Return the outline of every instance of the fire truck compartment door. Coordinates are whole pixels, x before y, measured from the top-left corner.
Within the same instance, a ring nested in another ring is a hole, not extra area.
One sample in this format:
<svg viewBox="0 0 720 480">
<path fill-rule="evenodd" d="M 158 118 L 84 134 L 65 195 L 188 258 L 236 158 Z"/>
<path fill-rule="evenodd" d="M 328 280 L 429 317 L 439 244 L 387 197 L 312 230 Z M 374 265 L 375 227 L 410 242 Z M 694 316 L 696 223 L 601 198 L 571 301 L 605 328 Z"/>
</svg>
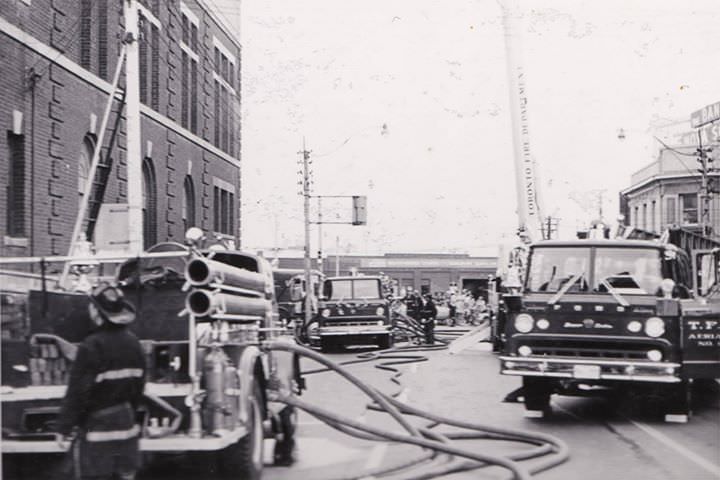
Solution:
<svg viewBox="0 0 720 480">
<path fill-rule="evenodd" d="M 681 326 L 682 371 L 684 376 L 688 378 L 720 378 L 720 304 L 716 303 L 699 304 L 692 301 L 693 305 L 684 305 Z"/>
</svg>

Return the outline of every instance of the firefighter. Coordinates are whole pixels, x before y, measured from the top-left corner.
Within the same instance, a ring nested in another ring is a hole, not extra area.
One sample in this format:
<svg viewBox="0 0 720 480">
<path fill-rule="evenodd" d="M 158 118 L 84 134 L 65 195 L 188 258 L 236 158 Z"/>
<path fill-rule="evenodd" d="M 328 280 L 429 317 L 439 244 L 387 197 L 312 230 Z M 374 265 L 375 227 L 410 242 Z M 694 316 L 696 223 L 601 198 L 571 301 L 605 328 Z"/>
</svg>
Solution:
<svg viewBox="0 0 720 480">
<path fill-rule="evenodd" d="M 135 412 L 143 395 L 145 376 L 145 362 L 142 348 L 138 338 L 126 328 L 135 318 L 135 309 L 126 301 L 118 288 L 102 283 L 89 294 L 89 316 L 95 328 L 79 346 L 71 371 L 67 390 L 58 419 L 57 440 L 64 450 L 71 446 L 75 478 L 88 479 L 110 479 L 133 480 L 139 467 L 139 441 L 140 429 L 135 420 Z"/>
</svg>

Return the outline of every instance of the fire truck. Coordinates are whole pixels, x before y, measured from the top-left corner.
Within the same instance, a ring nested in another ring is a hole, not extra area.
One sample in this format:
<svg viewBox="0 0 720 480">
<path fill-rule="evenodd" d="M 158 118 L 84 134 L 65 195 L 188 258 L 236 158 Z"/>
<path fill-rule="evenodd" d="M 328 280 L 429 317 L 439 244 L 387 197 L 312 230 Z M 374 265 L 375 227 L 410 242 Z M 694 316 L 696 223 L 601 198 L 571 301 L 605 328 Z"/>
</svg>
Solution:
<svg viewBox="0 0 720 480">
<path fill-rule="evenodd" d="M 305 271 L 300 269 L 274 268 L 273 272 L 275 287 L 275 294 L 278 302 L 281 321 L 285 321 L 288 324 L 296 324 L 300 325 L 304 320 L 304 301 L 307 290 L 305 283 Z M 313 287 L 310 291 L 311 299 L 311 303 L 316 311 L 319 291 L 324 276 L 319 270 L 311 270 L 311 276 Z"/>
<path fill-rule="evenodd" d="M 603 389 L 632 389 L 655 394 L 664 400 L 665 421 L 686 422 L 690 413 L 691 384 L 694 380 L 720 378 L 720 303 L 718 269 L 719 249 L 684 249 L 670 242 L 619 239 L 588 239 L 568 241 L 545 240 L 530 244 L 523 284 L 520 292 L 504 295 L 506 318 L 500 363 L 502 374 L 522 377 L 526 416 L 542 417 L 548 410 L 551 394 L 580 395 Z"/>
<path fill-rule="evenodd" d="M 275 457 L 278 463 L 287 463 L 292 447 L 296 414 L 293 408 L 267 400 L 270 389 L 301 390 L 297 359 L 293 354 L 264 351 L 262 340 L 295 340 L 280 326 L 271 265 L 262 257 L 237 251 L 188 247 L 175 243 L 164 243 L 132 258 L 72 258 L 75 265 L 92 265 L 99 271 L 117 268 L 111 281 L 122 288 L 126 297 L 136 307 L 137 317 L 131 328 L 141 341 L 147 362 L 146 400 L 137 417 L 142 427 L 141 451 L 151 453 L 176 452 L 204 452 L 217 456 L 219 467 L 240 478 L 261 478 L 264 438 L 276 438 Z M 2 351 L 2 448 L 4 456 L 61 452 L 54 439 L 55 423 L 77 345 L 89 331 L 88 300 L 86 293 L 51 288 L 54 278 L 42 275 L 38 288 L 30 288 L 24 301 L 17 290 L 4 296 L 26 306 L 24 318 L 19 319 L 14 311 L 11 331 L 3 320 Z M 41 258 L 43 272 L 51 269 L 52 262 L 68 259 Z M 13 263 L 13 259 L 2 259 L 3 264 Z"/>
<path fill-rule="evenodd" d="M 320 346 L 321 350 L 325 351 L 346 345 L 376 345 L 382 349 L 389 348 L 393 345 L 392 325 L 388 301 L 383 295 L 381 276 L 343 276 L 326 278 L 324 282 L 317 320 L 307 329 L 310 342 Z"/>
</svg>

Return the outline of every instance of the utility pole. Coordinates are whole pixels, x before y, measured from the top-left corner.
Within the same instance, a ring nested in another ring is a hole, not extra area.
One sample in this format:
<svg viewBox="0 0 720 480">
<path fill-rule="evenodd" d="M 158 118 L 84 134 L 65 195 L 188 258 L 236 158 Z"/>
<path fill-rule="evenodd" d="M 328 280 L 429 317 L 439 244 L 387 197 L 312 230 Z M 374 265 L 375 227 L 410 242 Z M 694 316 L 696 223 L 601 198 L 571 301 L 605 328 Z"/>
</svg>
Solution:
<svg viewBox="0 0 720 480">
<path fill-rule="evenodd" d="M 125 95 L 127 175 L 128 225 L 128 231 L 129 241 L 128 250 L 130 254 L 138 254 L 142 252 L 144 244 L 143 240 L 142 189 L 142 162 L 140 104 L 139 65 L 139 21 L 137 0 L 125 0 L 125 28 L 126 58 Z"/>
<path fill-rule="evenodd" d="M 323 221 L 322 212 L 322 196 L 318 196 L 318 241 L 317 262 L 318 270 L 323 274 L 322 234 L 322 225 Z"/>
<path fill-rule="evenodd" d="M 698 128 L 698 138 L 697 161 L 701 164 L 698 170 L 701 174 L 701 190 L 700 195 L 702 204 L 699 221 L 702 235 L 708 237 L 713 235 L 712 223 L 710 219 L 710 211 L 712 196 L 709 186 L 709 180 L 708 175 L 714 170 L 711 164 L 712 160 L 707 154 L 711 152 L 712 148 L 703 148 L 701 130 Z"/>
<path fill-rule="evenodd" d="M 304 261 L 305 287 L 304 310 L 304 326 L 308 326 L 312 319 L 312 309 L 311 294 L 312 290 L 310 240 L 310 199 L 311 195 L 310 186 L 310 174 L 309 169 L 311 152 L 306 149 L 304 138 L 303 140 L 303 150 L 298 153 L 303 155 L 302 166 L 302 187 L 302 191 L 304 207 Z"/>
<path fill-rule="evenodd" d="M 553 238 L 553 234 L 557 233 L 559 218 L 548 215 L 545 219 L 545 239 L 549 240 Z"/>
</svg>

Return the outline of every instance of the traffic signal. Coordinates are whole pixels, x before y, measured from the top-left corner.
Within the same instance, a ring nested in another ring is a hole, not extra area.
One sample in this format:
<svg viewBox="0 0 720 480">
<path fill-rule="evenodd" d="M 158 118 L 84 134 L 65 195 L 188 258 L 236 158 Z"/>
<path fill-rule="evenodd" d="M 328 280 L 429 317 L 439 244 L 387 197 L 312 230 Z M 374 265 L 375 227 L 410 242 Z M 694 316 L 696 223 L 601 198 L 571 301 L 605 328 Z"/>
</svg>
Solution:
<svg viewBox="0 0 720 480">
<path fill-rule="evenodd" d="M 352 196 L 353 204 L 352 225 L 367 225 L 367 196 Z"/>
</svg>

